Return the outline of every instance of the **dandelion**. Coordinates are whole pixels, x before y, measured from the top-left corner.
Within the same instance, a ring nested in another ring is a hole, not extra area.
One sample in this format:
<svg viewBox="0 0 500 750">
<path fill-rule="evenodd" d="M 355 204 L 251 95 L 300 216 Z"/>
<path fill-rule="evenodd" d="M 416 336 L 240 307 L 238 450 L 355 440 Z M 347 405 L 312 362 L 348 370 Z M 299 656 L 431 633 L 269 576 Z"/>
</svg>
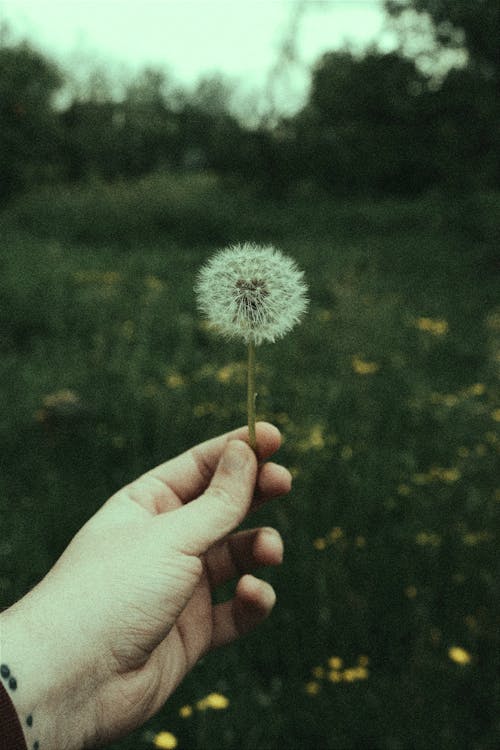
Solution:
<svg viewBox="0 0 500 750">
<path fill-rule="evenodd" d="M 325 549 L 326 547 L 326 540 L 323 538 L 318 538 L 313 541 L 313 545 L 315 549 L 320 551 Z"/>
<path fill-rule="evenodd" d="M 309 681 L 305 686 L 305 690 L 307 694 L 312 695 L 317 695 L 321 688 L 320 684 L 318 682 L 314 681 Z"/>
<path fill-rule="evenodd" d="M 397 492 L 399 495 L 404 496 L 408 496 L 411 492 L 411 491 L 410 487 L 406 484 L 402 483 L 403 484 L 398 485 Z"/>
<path fill-rule="evenodd" d="M 286 334 L 299 322 L 308 305 L 306 294 L 307 288 L 303 280 L 303 272 L 298 269 L 294 261 L 271 246 L 262 247 L 251 243 L 246 243 L 224 249 L 215 254 L 199 272 L 195 288 L 199 310 L 216 330 L 227 338 L 243 340 L 248 348 L 248 385 L 247 404 L 250 445 L 255 449 L 255 347 L 266 341 L 272 343 Z"/>
<path fill-rule="evenodd" d="M 206 709 L 221 710 L 226 709 L 229 705 L 229 699 L 225 696 L 219 693 L 214 692 L 201 699 L 197 701 L 196 706 L 199 711 L 205 711 Z"/>
<path fill-rule="evenodd" d="M 448 649 L 448 655 L 451 660 L 458 664 L 463 665 L 468 665 L 471 661 L 471 654 L 461 647 L 457 646 L 453 646 Z"/>
<path fill-rule="evenodd" d="M 153 740 L 153 744 L 156 748 L 160 748 L 164 750 L 174 750 L 177 746 L 177 738 L 170 732 L 166 731 L 162 731 L 155 735 Z"/>
<path fill-rule="evenodd" d="M 380 368 L 379 364 L 363 360 L 362 357 L 354 356 L 351 361 L 352 368 L 356 374 L 361 375 L 368 375 L 375 374 Z"/>
<path fill-rule="evenodd" d="M 436 336 L 441 336 L 447 333 L 448 329 L 448 324 L 446 320 L 442 319 L 434 319 L 426 317 L 421 317 L 415 320 L 416 327 L 423 331 L 430 333 Z"/>
<path fill-rule="evenodd" d="M 206 698 L 207 706 L 215 710 L 219 710 L 226 709 L 229 705 L 229 699 L 225 696 L 219 693 L 213 693 L 209 694 Z"/>
<path fill-rule="evenodd" d="M 343 660 L 339 657 L 333 656 L 328 659 L 328 666 L 333 670 L 339 670 L 342 668 L 343 664 Z"/>
</svg>

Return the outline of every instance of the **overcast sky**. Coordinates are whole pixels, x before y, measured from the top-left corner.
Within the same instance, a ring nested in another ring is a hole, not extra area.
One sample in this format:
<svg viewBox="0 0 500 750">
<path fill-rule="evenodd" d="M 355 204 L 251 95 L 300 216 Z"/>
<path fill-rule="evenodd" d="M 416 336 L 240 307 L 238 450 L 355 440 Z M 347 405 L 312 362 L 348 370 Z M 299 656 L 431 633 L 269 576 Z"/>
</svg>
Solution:
<svg viewBox="0 0 500 750">
<path fill-rule="evenodd" d="M 240 88 L 249 92 L 261 88 L 276 58 L 277 50 L 287 27 L 293 5 L 292 0 L 0 0 L 0 18 L 7 22 L 16 38 L 27 37 L 76 73 L 96 63 L 115 71 L 120 68 L 131 71 L 150 65 L 165 68 L 181 83 L 192 83 L 203 73 L 219 71 L 240 83 Z M 312 1 L 302 20 L 298 39 L 300 57 L 305 64 L 310 64 L 324 51 L 340 46 L 348 40 L 358 48 L 384 37 L 384 15 L 381 0 Z M 307 84 L 307 74 L 297 68 L 288 82 L 290 99 L 299 99 Z"/>
</svg>

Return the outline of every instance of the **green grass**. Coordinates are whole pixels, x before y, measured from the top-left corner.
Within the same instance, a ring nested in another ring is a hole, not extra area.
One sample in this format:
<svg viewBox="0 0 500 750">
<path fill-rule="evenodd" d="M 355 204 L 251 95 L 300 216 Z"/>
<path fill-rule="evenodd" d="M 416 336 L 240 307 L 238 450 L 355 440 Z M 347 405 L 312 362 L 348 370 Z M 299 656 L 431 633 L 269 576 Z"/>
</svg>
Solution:
<svg viewBox="0 0 500 750">
<path fill-rule="evenodd" d="M 459 207 L 434 194 L 416 201 L 336 203 L 326 196 L 297 195 L 278 205 L 206 178 L 151 178 L 132 184 L 51 189 L 24 197 L 1 218 L 0 331 L 2 540 L 0 546 L 0 606 L 7 606 L 43 577 L 80 526 L 117 489 L 143 471 L 199 441 L 244 423 L 243 348 L 212 337 L 198 319 L 192 288 L 196 270 L 215 248 L 232 241 L 273 240 L 305 270 L 311 296 L 310 312 L 302 325 L 281 342 L 259 348 L 258 415 L 280 426 L 286 440 L 276 459 L 295 470 L 294 492 L 261 511 L 257 523 L 276 525 L 284 537 L 286 550 L 283 568 L 263 573 L 277 591 L 278 603 L 271 619 L 243 641 L 204 659 L 149 725 L 112 747 L 122 750 L 152 747 L 154 733 L 167 729 L 177 735 L 180 750 L 260 749 L 495 750 L 500 744 L 498 525 L 499 518 L 500 316 L 492 222 L 500 213 L 500 196 L 476 197 L 466 205 L 482 206 L 488 221 L 463 219 Z M 370 658 L 366 679 L 329 681 L 328 658 L 342 657 L 345 669 L 355 665 L 360 655 Z M 227 710 L 196 710 L 196 702 L 215 690 L 231 700 Z M 67 388 L 76 393 L 78 403 L 54 406 L 48 397 Z M 472 656 L 469 664 L 456 664 L 447 653 L 456 645 Z M 195 707 L 189 719 L 178 716 L 180 706 Z M 311 670 L 323 666 L 326 676 L 315 678 Z"/>
</svg>

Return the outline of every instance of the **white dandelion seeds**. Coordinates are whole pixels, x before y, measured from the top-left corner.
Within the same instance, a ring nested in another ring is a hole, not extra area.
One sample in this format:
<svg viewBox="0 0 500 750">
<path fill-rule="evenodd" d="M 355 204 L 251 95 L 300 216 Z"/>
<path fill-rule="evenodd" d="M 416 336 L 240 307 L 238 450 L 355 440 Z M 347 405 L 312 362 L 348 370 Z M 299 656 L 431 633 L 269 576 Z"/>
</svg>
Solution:
<svg viewBox="0 0 500 750">
<path fill-rule="evenodd" d="M 215 254 L 199 272 L 196 288 L 199 309 L 215 328 L 229 339 L 240 338 L 248 344 L 252 340 L 257 346 L 265 341 L 273 342 L 289 332 L 300 319 L 307 307 L 306 286 L 303 280 L 303 272 L 298 269 L 294 261 L 272 246 L 262 247 L 248 243 L 223 249 Z"/>
<path fill-rule="evenodd" d="M 199 272 L 195 287 L 199 309 L 215 329 L 229 339 L 241 338 L 248 346 L 248 412 L 250 443 L 255 449 L 255 346 L 267 341 L 273 342 L 285 335 L 297 324 L 308 307 L 307 288 L 303 280 L 303 272 L 298 269 L 294 261 L 272 246 L 261 247 L 249 242 L 224 249 L 215 254 Z"/>
</svg>

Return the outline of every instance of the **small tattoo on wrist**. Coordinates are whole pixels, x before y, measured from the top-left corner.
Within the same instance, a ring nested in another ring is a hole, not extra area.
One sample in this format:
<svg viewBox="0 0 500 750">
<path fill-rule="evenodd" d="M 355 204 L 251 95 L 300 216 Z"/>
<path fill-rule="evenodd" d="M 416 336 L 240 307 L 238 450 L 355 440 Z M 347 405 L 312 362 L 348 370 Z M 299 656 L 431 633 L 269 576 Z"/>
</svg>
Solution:
<svg viewBox="0 0 500 750">
<path fill-rule="evenodd" d="M 10 668 L 7 664 L 0 664 L 0 675 L 2 679 L 6 681 L 8 688 L 12 691 L 16 691 L 18 687 L 17 679 L 13 675 Z M 30 728 L 32 728 L 34 723 L 33 715 L 30 713 L 26 718 L 26 725 Z M 32 744 L 32 750 L 40 750 L 40 745 L 38 740 L 35 740 Z"/>
</svg>

